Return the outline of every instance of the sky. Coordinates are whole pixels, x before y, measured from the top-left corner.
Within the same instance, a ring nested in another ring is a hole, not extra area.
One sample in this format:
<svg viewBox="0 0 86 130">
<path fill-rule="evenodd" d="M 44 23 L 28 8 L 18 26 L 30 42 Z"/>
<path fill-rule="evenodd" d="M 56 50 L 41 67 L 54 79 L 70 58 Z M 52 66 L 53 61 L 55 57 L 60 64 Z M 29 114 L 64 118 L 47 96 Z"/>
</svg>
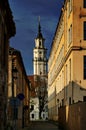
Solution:
<svg viewBox="0 0 86 130">
<path fill-rule="evenodd" d="M 45 46 L 48 50 L 47 51 L 47 59 L 49 56 L 50 50 L 53 39 L 55 33 L 56 27 L 58 23 L 59 18 L 62 5 L 64 0 L 9 0 L 10 7 L 12 12 L 14 23 L 15 21 L 16 31 L 16 35 L 10 39 L 10 46 L 20 51 L 23 61 L 27 75 L 32 75 L 33 73 L 33 60 L 32 62 L 33 56 L 33 49 L 35 46 L 35 38 L 37 37 L 38 31 L 38 20 L 40 15 L 40 17 L 41 31 L 43 36 L 45 39 Z"/>
</svg>

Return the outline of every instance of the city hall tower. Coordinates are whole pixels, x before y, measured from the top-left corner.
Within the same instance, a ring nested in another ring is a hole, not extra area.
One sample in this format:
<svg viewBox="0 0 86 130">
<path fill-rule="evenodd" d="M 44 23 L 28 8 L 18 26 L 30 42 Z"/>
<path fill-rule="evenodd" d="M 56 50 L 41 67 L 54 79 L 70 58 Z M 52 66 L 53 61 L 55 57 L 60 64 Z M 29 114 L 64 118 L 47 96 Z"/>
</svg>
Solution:
<svg viewBox="0 0 86 130">
<path fill-rule="evenodd" d="M 35 46 L 33 50 L 33 63 L 34 75 L 46 75 L 47 73 L 47 55 L 46 57 L 47 53 L 47 49 L 46 49 L 44 44 L 45 40 L 41 32 L 40 20 L 39 19 L 38 28 L 38 33 L 36 38 L 35 39 Z"/>
</svg>

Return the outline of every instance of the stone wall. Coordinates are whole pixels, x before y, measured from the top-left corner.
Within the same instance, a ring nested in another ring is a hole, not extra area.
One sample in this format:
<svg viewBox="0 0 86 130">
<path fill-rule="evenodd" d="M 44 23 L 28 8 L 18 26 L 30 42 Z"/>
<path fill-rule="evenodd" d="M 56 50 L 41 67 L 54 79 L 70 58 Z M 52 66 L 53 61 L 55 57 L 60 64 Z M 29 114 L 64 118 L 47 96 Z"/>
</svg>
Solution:
<svg viewBox="0 0 86 130">
<path fill-rule="evenodd" d="M 60 108 L 59 108 L 58 112 L 59 116 L 59 119 L 58 119 L 61 125 L 67 130 L 86 130 L 86 102 L 78 102 L 78 103 L 68 106 Z"/>
</svg>

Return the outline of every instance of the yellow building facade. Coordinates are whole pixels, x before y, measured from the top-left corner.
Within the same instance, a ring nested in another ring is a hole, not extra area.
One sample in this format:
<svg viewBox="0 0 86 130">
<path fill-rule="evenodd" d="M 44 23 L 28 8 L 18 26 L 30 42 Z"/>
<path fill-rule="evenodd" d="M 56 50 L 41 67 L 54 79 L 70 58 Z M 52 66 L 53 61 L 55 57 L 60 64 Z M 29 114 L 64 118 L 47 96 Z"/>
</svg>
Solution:
<svg viewBox="0 0 86 130">
<path fill-rule="evenodd" d="M 54 37 L 52 44 L 52 45 L 48 62 L 48 103 L 49 115 L 49 119 L 52 119 L 57 120 L 58 118 L 58 108 L 63 106 L 72 104 L 81 101 L 81 102 L 86 101 L 86 1 L 84 0 L 65 0 L 63 8 L 62 8 L 59 20 Z"/>
</svg>

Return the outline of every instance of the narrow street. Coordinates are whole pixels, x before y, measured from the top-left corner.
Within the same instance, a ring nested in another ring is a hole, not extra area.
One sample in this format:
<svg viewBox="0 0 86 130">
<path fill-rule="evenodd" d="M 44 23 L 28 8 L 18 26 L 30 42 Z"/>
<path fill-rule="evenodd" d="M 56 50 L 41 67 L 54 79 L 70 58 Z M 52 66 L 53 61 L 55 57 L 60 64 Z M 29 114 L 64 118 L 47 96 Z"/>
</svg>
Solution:
<svg viewBox="0 0 86 130">
<path fill-rule="evenodd" d="M 54 123 L 47 121 L 35 121 L 31 122 L 31 125 L 27 128 L 24 130 L 62 130 L 64 129 L 60 129 L 58 125 L 58 123 Z"/>
</svg>

